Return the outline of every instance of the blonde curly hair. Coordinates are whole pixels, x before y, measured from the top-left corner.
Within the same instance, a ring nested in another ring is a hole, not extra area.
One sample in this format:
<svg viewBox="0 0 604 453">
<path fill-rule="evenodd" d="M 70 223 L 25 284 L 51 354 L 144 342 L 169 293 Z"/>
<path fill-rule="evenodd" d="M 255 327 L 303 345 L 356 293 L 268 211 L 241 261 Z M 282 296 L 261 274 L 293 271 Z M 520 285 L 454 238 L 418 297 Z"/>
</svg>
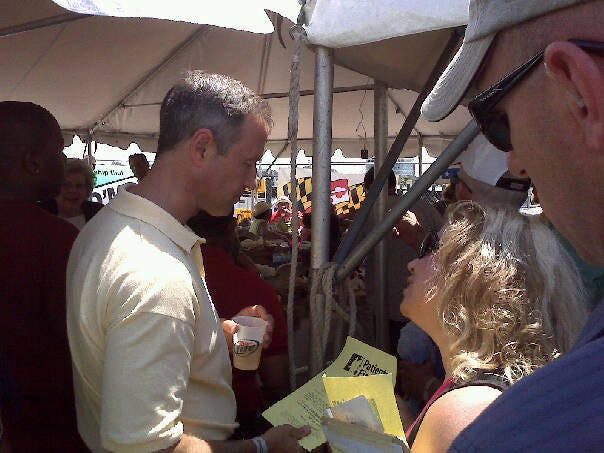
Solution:
<svg viewBox="0 0 604 453">
<path fill-rule="evenodd" d="M 436 269 L 428 296 L 434 300 L 443 327 L 454 340 L 450 352 L 453 374 L 462 381 L 469 379 L 479 371 L 502 371 L 506 379 L 512 383 L 531 373 L 570 348 L 587 316 L 580 276 L 571 258 L 552 232 L 534 216 L 527 216 L 505 208 L 483 208 L 471 201 L 453 204 L 448 212 L 448 221 L 441 235 L 441 244 L 437 255 Z"/>
</svg>

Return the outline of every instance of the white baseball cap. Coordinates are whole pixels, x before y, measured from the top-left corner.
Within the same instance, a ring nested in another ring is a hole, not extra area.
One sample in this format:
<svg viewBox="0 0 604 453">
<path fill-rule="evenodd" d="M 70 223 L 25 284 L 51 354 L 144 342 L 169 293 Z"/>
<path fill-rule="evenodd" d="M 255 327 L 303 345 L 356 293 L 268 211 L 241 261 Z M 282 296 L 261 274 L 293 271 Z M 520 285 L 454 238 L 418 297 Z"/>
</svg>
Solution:
<svg viewBox="0 0 604 453">
<path fill-rule="evenodd" d="M 469 21 L 462 45 L 449 65 L 438 80 L 434 88 L 422 105 L 422 115 L 430 121 L 438 121 L 449 115 L 462 100 L 470 85 L 497 33 L 502 30 L 553 11 L 588 1 L 590 0 L 470 0 L 469 7 Z"/>
<path fill-rule="evenodd" d="M 462 170 L 472 178 L 492 186 L 496 186 L 501 177 L 508 171 L 507 159 L 507 155 L 490 144 L 482 134 L 479 134 L 461 154 L 459 160 Z"/>
<path fill-rule="evenodd" d="M 507 163 L 507 155 L 489 143 L 483 135 L 479 134 L 461 154 L 458 162 L 460 166 L 459 177 L 465 185 L 469 187 L 472 193 L 472 199 L 479 203 L 487 205 L 500 204 L 518 207 L 525 201 L 531 182 L 529 178 L 518 178 L 510 173 Z"/>
</svg>

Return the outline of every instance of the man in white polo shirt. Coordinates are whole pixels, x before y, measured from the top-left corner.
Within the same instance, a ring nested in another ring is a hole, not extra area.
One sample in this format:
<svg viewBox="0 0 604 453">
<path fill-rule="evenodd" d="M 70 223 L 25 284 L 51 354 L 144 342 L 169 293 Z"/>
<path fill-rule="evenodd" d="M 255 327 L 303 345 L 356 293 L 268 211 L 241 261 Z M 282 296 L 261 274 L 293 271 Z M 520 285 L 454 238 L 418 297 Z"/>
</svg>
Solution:
<svg viewBox="0 0 604 453">
<path fill-rule="evenodd" d="M 261 158 L 271 123 L 270 110 L 265 101 L 239 82 L 225 76 L 192 71 L 166 94 L 160 110 L 160 134 L 155 164 L 141 183 L 122 192 L 82 230 L 73 247 L 67 270 L 68 304 L 67 323 L 73 362 L 78 428 L 88 447 L 94 451 L 152 451 L 175 448 L 181 451 L 264 451 L 267 447 L 297 451 L 297 439 L 307 434 L 307 428 L 297 429 L 288 425 L 271 429 L 260 438 L 247 441 L 226 442 L 235 427 L 236 406 L 231 385 L 231 368 L 223 328 L 206 290 L 198 236 L 183 225 L 202 209 L 214 215 L 226 215 L 239 198 L 244 188 L 255 186 L 256 162 Z"/>
<path fill-rule="evenodd" d="M 458 174 L 452 179 L 455 183 L 456 201 L 471 200 L 483 205 L 488 206 L 501 205 L 512 208 L 520 208 L 527 199 L 531 182 L 529 178 L 515 176 L 509 171 L 507 163 L 507 155 L 490 144 L 483 135 L 479 134 L 462 154 L 459 159 L 460 169 Z"/>
</svg>

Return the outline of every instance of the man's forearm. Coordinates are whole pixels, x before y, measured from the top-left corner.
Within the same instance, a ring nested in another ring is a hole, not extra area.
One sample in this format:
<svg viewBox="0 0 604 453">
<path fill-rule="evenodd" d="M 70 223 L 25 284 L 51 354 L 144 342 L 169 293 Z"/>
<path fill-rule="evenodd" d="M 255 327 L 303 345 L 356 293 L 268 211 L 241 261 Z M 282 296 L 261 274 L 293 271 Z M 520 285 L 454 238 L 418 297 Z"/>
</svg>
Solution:
<svg viewBox="0 0 604 453">
<path fill-rule="evenodd" d="M 256 449 L 255 445 L 251 440 L 229 441 L 207 441 L 184 433 L 179 442 L 174 447 L 161 451 L 163 452 L 186 453 L 211 453 L 222 452 L 245 453 L 256 453 Z"/>
</svg>

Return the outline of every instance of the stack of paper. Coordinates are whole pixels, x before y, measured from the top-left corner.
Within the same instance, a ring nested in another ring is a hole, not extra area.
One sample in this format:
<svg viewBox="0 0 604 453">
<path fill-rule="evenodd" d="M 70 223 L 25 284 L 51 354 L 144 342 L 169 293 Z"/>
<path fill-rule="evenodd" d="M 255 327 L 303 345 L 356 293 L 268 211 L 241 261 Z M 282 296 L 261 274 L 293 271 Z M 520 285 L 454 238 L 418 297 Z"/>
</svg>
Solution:
<svg viewBox="0 0 604 453">
<path fill-rule="evenodd" d="M 323 377 L 327 396 L 332 407 L 326 411 L 326 416 L 322 418 L 322 426 L 328 441 L 333 451 L 342 452 L 404 452 L 409 451 L 404 440 L 404 434 L 394 396 L 393 388 L 390 375 L 381 375 L 342 378 L 332 377 Z"/>
<path fill-rule="evenodd" d="M 326 417 L 325 416 L 322 420 L 325 433 L 331 449 L 335 453 L 408 453 L 409 449 L 404 441 L 395 437 L 383 433 L 379 433 L 366 428 Z"/>
<path fill-rule="evenodd" d="M 291 394 L 265 411 L 262 415 L 274 425 L 289 424 L 300 426 L 307 424 L 311 426 L 311 434 L 299 442 L 308 452 L 329 440 L 332 449 L 344 452 L 403 452 L 408 451 L 404 438 L 404 433 L 394 396 L 394 384 L 396 380 L 396 358 L 348 336 L 343 350 L 338 357 L 328 368 Z"/>
</svg>

